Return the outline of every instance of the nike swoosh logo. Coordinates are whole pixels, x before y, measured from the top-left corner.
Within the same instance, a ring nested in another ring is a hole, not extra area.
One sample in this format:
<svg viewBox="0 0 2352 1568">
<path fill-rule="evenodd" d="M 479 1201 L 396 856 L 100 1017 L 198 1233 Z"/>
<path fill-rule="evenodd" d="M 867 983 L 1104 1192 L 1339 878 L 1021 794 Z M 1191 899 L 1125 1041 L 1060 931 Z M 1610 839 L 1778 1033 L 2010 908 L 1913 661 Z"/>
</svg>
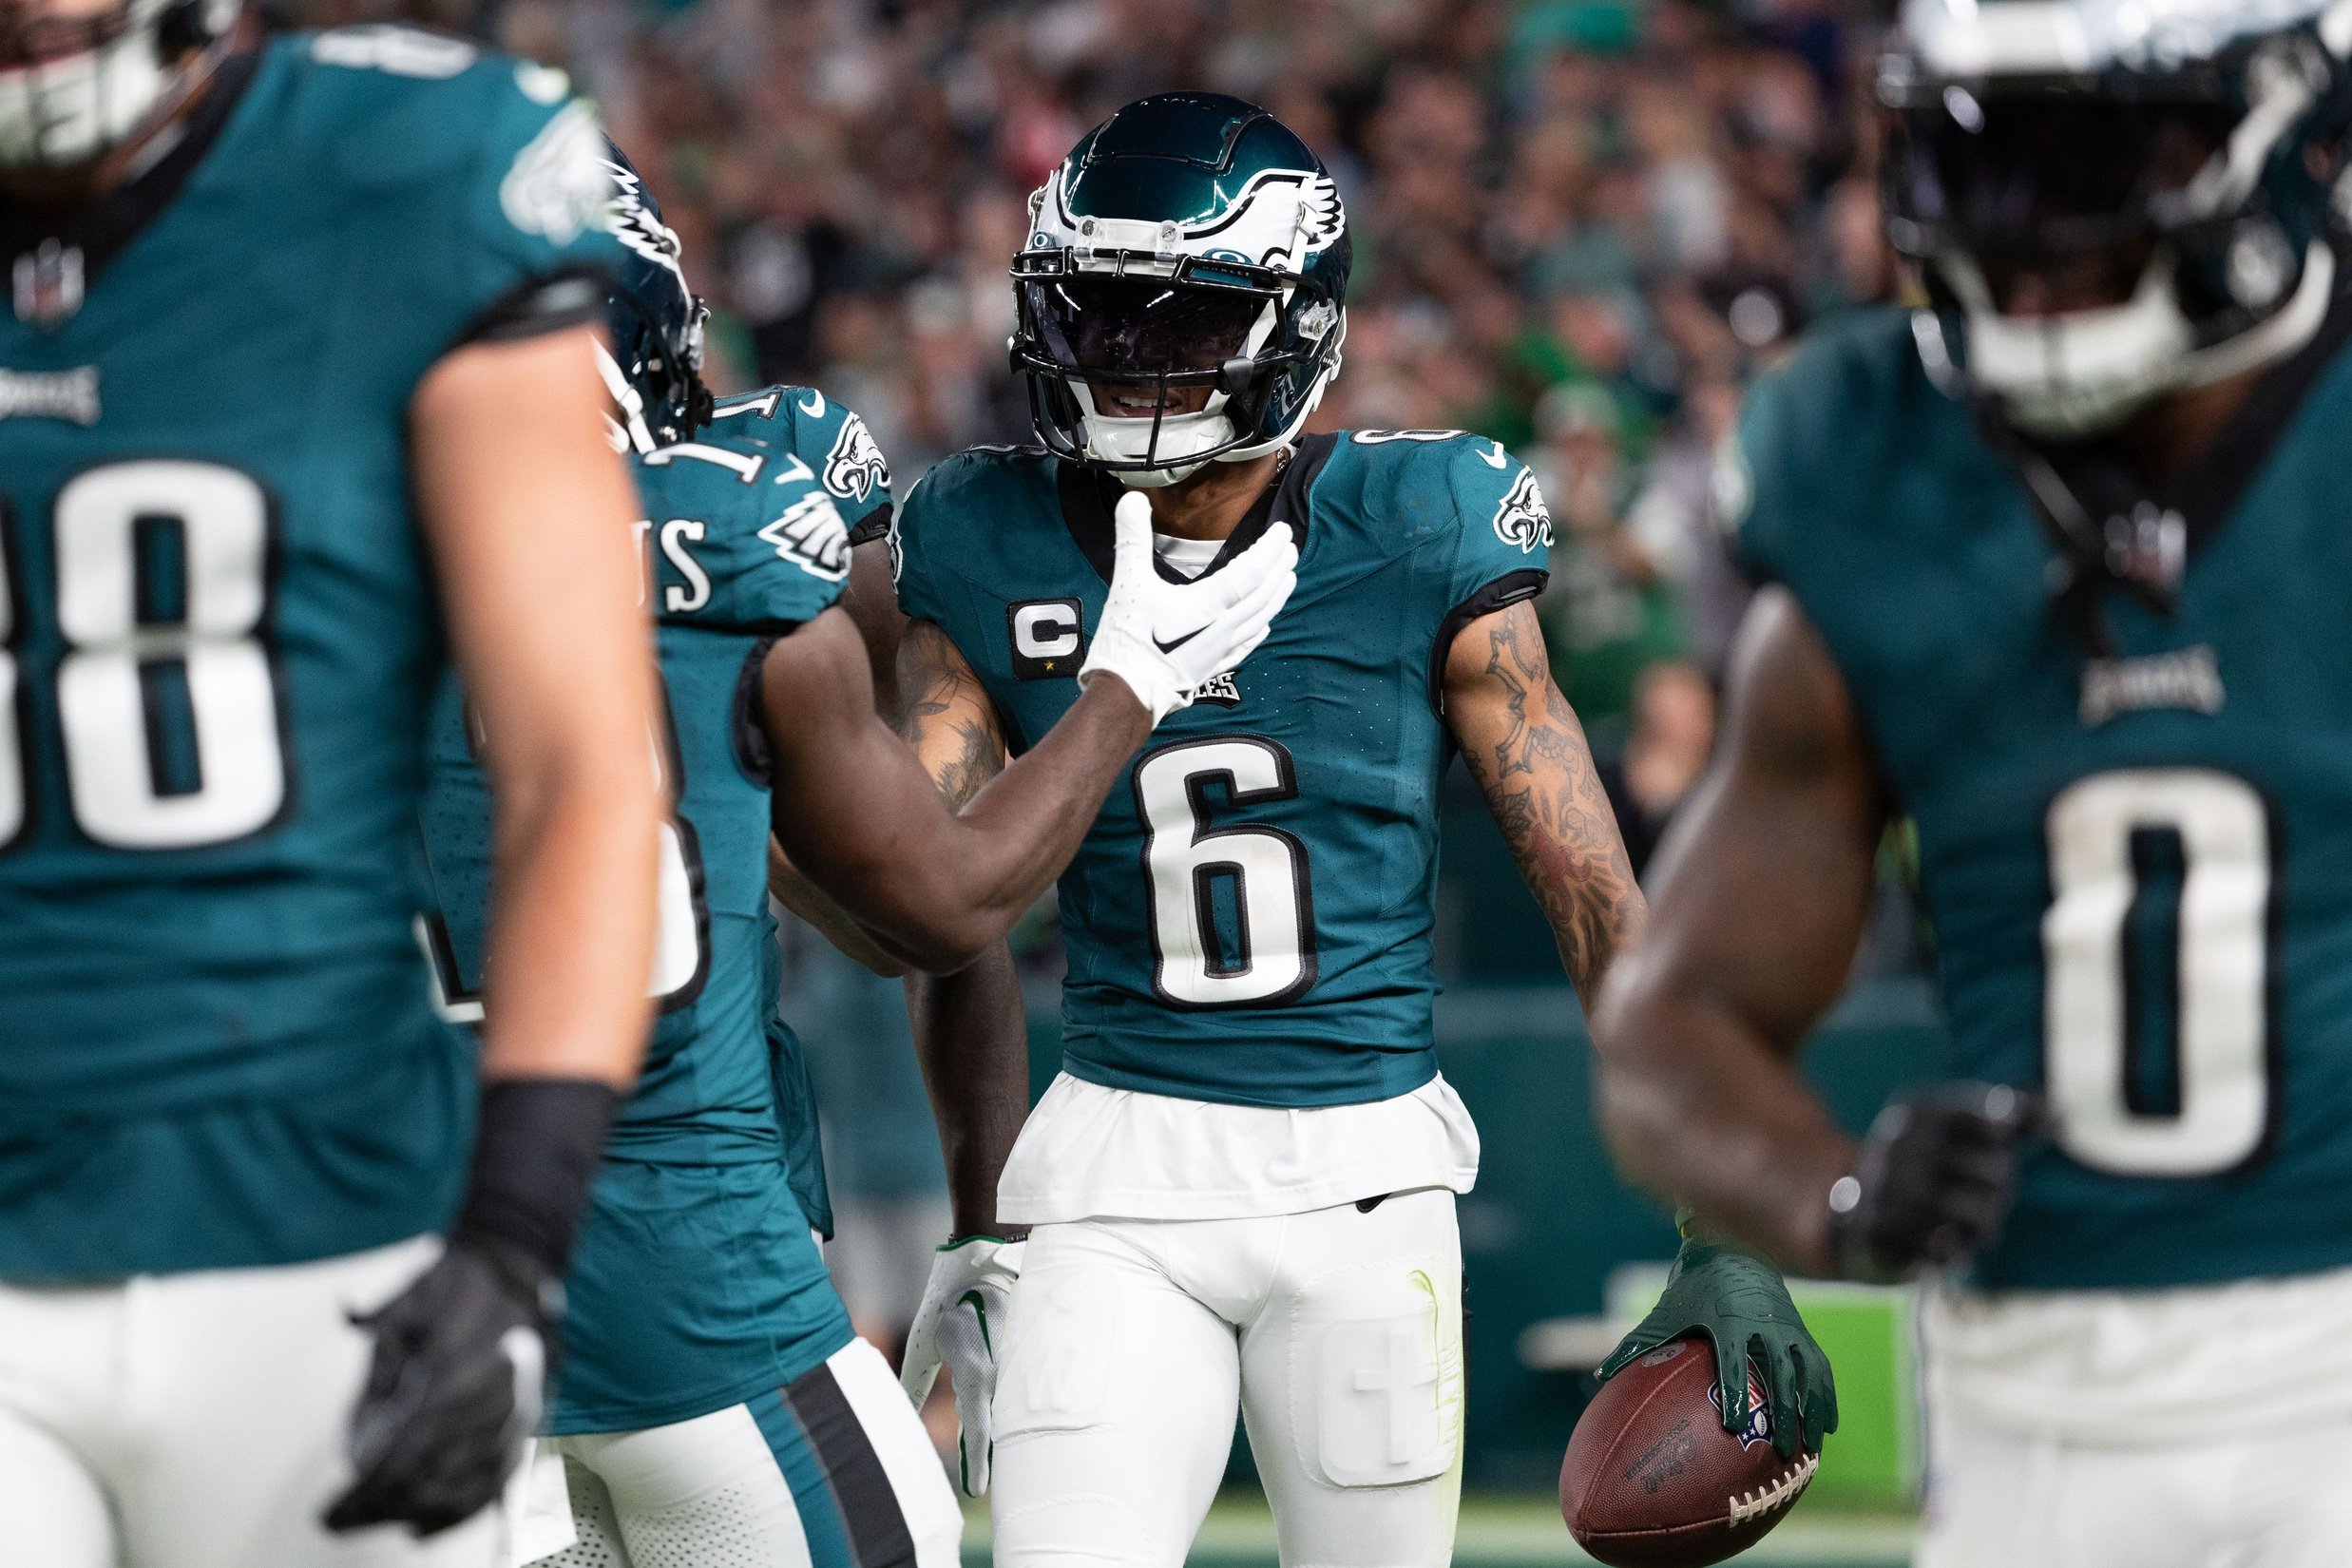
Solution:
<svg viewBox="0 0 2352 1568">
<path fill-rule="evenodd" d="M 1504 450 L 1502 444 L 1497 441 L 1491 455 L 1483 453 L 1480 454 L 1482 461 L 1495 469 L 1501 470 L 1508 466 L 1509 460 Z"/>
<path fill-rule="evenodd" d="M 1199 628 L 1172 641 L 1163 641 L 1155 636 L 1153 640 L 1156 647 L 1164 654 L 1173 652 L 1199 635 Z"/>
<path fill-rule="evenodd" d="M 826 401 L 821 392 L 811 389 L 811 401 L 797 404 L 798 411 L 813 417 L 822 416 L 826 409 Z"/>
</svg>

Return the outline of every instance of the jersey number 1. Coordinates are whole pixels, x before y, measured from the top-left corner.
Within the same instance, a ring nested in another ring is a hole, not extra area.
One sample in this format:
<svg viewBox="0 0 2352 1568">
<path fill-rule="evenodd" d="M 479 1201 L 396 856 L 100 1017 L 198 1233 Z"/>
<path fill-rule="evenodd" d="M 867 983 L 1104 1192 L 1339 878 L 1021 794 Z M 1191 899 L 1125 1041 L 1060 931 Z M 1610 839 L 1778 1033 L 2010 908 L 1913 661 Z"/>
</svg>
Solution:
<svg viewBox="0 0 2352 1568">
<path fill-rule="evenodd" d="M 1234 808 L 1297 797 L 1294 764 L 1287 749 L 1268 738 L 1235 736 L 1183 741 L 1151 752 L 1134 768 L 1133 788 L 1144 832 L 1154 990 L 1163 1002 L 1185 1009 L 1279 1004 L 1306 992 L 1316 973 L 1311 889 L 1304 845 L 1291 833 L 1270 827 L 1211 828 L 1208 788 L 1221 784 Z M 1235 940 L 1229 946 L 1215 940 L 1217 898 L 1230 886 Z"/>
<path fill-rule="evenodd" d="M 2181 1177 L 2220 1174 L 2252 1159 L 2264 1146 L 2274 1100 L 2270 1063 L 2273 874 L 2269 813 L 2260 793 L 2239 777 L 2195 767 L 2113 771 L 2081 778 L 2056 795 L 2046 821 L 2054 899 L 2043 920 L 2045 1076 L 2061 1148 L 2084 1166 L 2121 1176 Z M 2170 1019 L 2170 1050 L 2165 1071 L 2134 1070 L 2143 1043 Z"/>
<path fill-rule="evenodd" d="M 191 461 L 143 460 L 110 464 L 81 473 L 59 491 L 52 512 L 57 622 L 67 647 L 55 678 L 71 816 L 87 838 L 108 848 L 139 851 L 185 849 L 238 839 L 270 825 L 285 803 L 287 787 L 274 672 L 262 637 L 268 601 L 271 511 L 258 483 L 234 468 Z M 27 822 L 29 763 L 19 662 L 10 649 L 22 633 L 0 548 L 0 847 L 15 840 Z M 174 751 L 166 737 L 183 724 L 186 743 Z"/>
</svg>

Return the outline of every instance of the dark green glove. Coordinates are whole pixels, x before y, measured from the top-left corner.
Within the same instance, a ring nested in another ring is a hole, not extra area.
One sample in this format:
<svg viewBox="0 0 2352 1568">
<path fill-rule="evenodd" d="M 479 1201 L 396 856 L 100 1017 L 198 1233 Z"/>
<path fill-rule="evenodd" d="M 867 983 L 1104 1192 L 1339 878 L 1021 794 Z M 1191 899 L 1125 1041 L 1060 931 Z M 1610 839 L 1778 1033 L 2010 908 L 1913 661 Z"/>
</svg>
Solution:
<svg viewBox="0 0 2352 1568">
<path fill-rule="evenodd" d="M 1799 1446 L 1815 1453 L 1837 1425 L 1836 1395 L 1829 1363 L 1802 1322 L 1778 1271 L 1758 1257 L 1723 1243 L 1685 1239 L 1658 1304 L 1602 1364 L 1597 1374 L 1603 1382 L 1655 1348 L 1703 1330 L 1714 1345 L 1724 1428 L 1738 1434 L 1750 1419 L 1747 1365 L 1751 1359 L 1763 1376 L 1772 1444 L 1783 1457 L 1793 1457 Z"/>
</svg>

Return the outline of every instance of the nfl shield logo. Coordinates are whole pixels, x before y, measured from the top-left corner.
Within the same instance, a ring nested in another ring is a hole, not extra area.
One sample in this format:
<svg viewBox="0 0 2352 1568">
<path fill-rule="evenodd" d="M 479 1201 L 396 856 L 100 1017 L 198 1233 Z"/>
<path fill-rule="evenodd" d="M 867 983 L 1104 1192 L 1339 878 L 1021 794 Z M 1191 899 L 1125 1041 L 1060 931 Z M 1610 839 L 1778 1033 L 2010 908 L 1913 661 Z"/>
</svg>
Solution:
<svg viewBox="0 0 2352 1568">
<path fill-rule="evenodd" d="M 46 328 L 53 328 L 76 313 L 83 304 L 85 275 L 83 251 L 78 247 L 67 247 L 54 239 L 44 240 L 36 250 L 17 256 L 13 269 L 13 302 L 16 318 Z"/>
</svg>

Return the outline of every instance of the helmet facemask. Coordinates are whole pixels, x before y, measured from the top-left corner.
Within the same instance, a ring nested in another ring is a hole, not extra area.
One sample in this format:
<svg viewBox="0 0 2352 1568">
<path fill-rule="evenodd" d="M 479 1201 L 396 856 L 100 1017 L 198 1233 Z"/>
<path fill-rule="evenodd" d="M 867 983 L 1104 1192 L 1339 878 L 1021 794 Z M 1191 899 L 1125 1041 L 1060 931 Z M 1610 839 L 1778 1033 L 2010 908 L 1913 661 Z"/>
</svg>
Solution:
<svg viewBox="0 0 2352 1568">
<path fill-rule="evenodd" d="M 236 0 L 126 0 L 92 16 L 69 18 L 36 16 L 27 0 L 0 1 L 0 169 L 59 173 L 86 167 L 115 149 L 149 134 L 186 103 L 229 45 L 239 8 Z"/>
<path fill-rule="evenodd" d="M 1065 252 L 1025 253 L 1015 267 L 1020 330 L 1014 344 L 1014 367 L 1027 375 L 1039 432 L 1059 455 L 1112 470 L 1130 487 L 1152 488 L 1180 482 L 1209 461 L 1246 461 L 1288 442 L 1320 392 L 1326 344 L 1295 331 L 1301 309 L 1301 281 L 1269 269 L 1224 262 L 1161 267 L 1158 272 L 1080 271 L 1068 266 Z M 1308 397 L 1291 385 L 1307 371 Z"/>
<path fill-rule="evenodd" d="M 2306 148 L 2342 134 L 2342 63 L 2304 27 L 2161 70 L 2112 67 L 2098 71 L 1932 73 L 1915 56 L 1891 55 L 1878 84 L 1890 113 L 1885 172 L 1889 232 L 1896 247 L 1918 261 L 1936 311 L 1922 339 L 2023 432 L 2045 439 L 2073 440 L 2110 430 L 2160 394 L 2218 380 L 2288 355 L 2315 334 L 2334 289 L 2325 182 L 2306 164 Z"/>
</svg>

